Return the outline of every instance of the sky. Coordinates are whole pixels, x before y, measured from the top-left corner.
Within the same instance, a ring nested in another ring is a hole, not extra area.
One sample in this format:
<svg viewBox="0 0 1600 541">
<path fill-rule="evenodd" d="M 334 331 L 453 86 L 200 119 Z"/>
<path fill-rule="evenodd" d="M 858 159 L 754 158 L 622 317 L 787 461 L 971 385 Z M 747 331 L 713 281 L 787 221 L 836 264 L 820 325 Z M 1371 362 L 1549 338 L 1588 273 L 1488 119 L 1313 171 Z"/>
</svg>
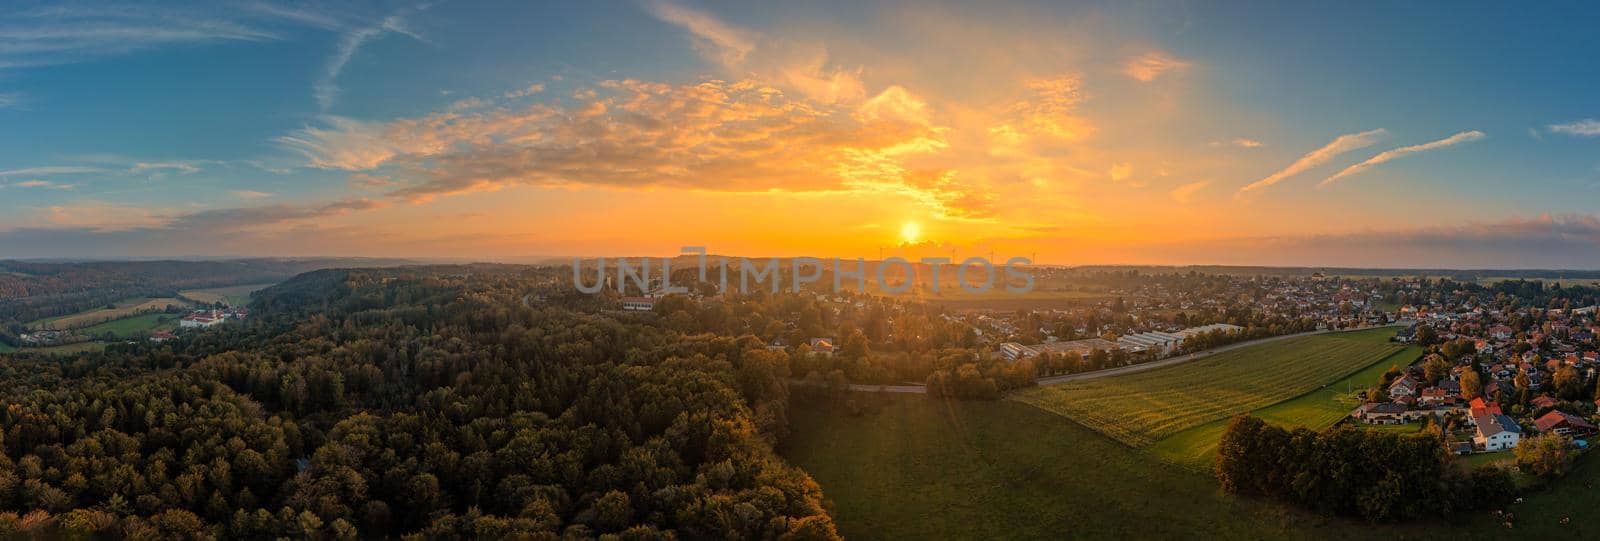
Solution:
<svg viewBox="0 0 1600 541">
<path fill-rule="evenodd" d="M 555 3 L 442 0 L 431 2 L 6 3 L 0 6 L 0 258 L 386 256 L 508 260 L 538 256 L 671 256 L 687 245 L 744 256 L 1027 258 L 1050 264 L 1199 264 L 1459 268 L 1600 268 L 1600 38 L 1600 8 L 1578 4 L 1522 6 L 1469 2 L 1443 9 L 1422 3 L 1148 2 L 729 2 L 658 0 Z"/>
</svg>

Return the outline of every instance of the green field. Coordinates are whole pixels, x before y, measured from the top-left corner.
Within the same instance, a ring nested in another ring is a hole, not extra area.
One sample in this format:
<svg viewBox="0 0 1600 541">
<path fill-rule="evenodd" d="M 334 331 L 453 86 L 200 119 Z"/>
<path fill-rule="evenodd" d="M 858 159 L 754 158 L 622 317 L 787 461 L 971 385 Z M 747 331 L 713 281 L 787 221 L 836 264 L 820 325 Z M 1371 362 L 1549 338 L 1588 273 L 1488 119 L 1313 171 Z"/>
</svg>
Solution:
<svg viewBox="0 0 1600 541">
<path fill-rule="evenodd" d="M 112 308 L 98 308 L 73 314 L 30 322 L 26 327 L 33 329 L 70 330 L 88 327 L 137 315 L 165 310 L 167 306 L 187 307 L 190 303 L 176 298 L 141 298 L 122 300 L 114 304 Z"/>
<path fill-rule="evenodd" d="M 17 351 L 17 348 L 9 344 L 4 342 L 0 342 L 0 353 L 7 353 Z"/>
<path fill-rule="evenodd" d="M 1352 391 L 1357 392 L 1375 385 L 1389 367 L 1409 365 L 1422 351 L 1420 347 L 1411 346 L 1402 349 L 1345 378 L 1292 399 L 1253 411 L 1252 414 L 1274 424 L 1287 427 L 1305 427 L 1319 430 L 1337 423 L 1359 404 Z M 1214 461 L 1217 446 L 1229 420 L 1222 419 L 1180 432 L 1159 441 L 1149 448 L 1150 452 L 1164 460 L 1199 469 L 1209 469 Z M 1392 330 L 1378 332 L 1364 331 L 1342 335 L 1344 339 L 1386 341 Z M 1416 430 L 1422 426 L 1418 423 L 1399 427 Z"/>
<path fill-rule="evenodd" d="M 1270 406 L 1311 392 L 1385 359 L 1403 348 L 1386 341 L 1395 329 L 1378 329 L 1292 338 L 1225 352 L 1172 367 L 1131 374 L 1028 389 L 1008 397 L 1070 418 L 1133 447 L 1145 447 L 1190 428 Z"/>
<path fill-rule="evenodd" d="M 182 315 L 164 314 L 148 314 L 107 322 L 82 329 L 79 333 L 92 337 L 99 338 L 109 332 L 115 337 L 121 339 L 134 338 L 159 329 L 175 329 Z"/>
<path fill-rule="evenodd" d="M 1059 416 L 1014 401 L 941 403 L 919 396 L 881 397 L 862 393 L 858 399 L 885 403 L 877 410 L 855 417 L 836 407 L 797 407 L 791 412 L 793 432 L 782 453 L 821 483 L 842 536 L 848 539 L 1268 539 L 1417 537 L 1427 530 L 1421 525 L 1378 529 L 1345 520 L 1320 517 L 1275 505 L 1221 494 L 1211 476 L 1168 466 Z"/>
</svg>

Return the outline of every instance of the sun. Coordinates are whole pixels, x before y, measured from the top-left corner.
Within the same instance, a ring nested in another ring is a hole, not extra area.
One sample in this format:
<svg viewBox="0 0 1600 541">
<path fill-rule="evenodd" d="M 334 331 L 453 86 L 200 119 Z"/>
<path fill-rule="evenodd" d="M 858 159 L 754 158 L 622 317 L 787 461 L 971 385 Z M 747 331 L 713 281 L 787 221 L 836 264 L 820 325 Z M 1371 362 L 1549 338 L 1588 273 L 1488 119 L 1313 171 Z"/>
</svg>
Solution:
<svg viewBox="0 0 1600 541">
<path fill-rule="evenodd" d="M 921 230 L 920 225 L 915 222 L 906 222 L 901 226 L 900 234 L 903 241 L 908 244 L 913 244 L 918 242 L 921 236 Z"/>
</svg>

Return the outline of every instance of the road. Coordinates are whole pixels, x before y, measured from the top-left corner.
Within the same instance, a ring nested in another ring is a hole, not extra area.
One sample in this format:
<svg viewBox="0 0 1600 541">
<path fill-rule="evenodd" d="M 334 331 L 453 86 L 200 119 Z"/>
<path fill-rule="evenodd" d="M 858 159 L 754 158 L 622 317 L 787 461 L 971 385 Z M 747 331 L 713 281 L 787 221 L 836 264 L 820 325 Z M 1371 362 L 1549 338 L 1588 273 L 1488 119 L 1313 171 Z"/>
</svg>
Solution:
<svg viewBox="0 0 1600 541">
<path fill-rule="evenodd" d="M 1236 349 L 1299 337 L 1346 331 L 1338 330 L 1320 330 L 1294 334 L 1277 336 L 1235 343 L 1207 350 L 1146 363 L 1080 373 L 1038 378 L 1037 384 L 1043 386 L 1128 374 L 1180 364 Z M 850 384 L 849 389 L 853 391 L 870 392 L 911 393 L 926 393 L 926 387 L 922 385 L 886 385 Z M 1366 327 L 1358 330 L 1370 329 L 1374 327 Z M 1398 326 L 1396 323 L 1387 326 Z"/>
</svg>

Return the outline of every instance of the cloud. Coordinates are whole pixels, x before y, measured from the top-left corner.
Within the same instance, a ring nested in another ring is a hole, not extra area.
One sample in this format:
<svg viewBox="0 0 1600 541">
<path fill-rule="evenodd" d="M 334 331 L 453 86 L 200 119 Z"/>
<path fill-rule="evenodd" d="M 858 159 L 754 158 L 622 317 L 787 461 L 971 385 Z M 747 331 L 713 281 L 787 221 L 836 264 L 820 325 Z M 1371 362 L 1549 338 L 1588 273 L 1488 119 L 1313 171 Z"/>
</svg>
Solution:
<svg viewBox="0 0 1600 541">
<path fill-rule="evenodd" d="M 1024 84 L 1032 95 L 1011 105 L 1003 116 L 1005 122 L 989 130 L 990 134 L 998 143 L 1008 146 L 1016 146 L 1034 142 L 1075 142 L 1086 138 L 1096 132 L 1094 124 L 1079 114 L 1078 108 L 1083 99 L 1081 79 L 1075 75 L 1063 75 L 1058 77 L 1032 79 Z"/>
<path fill-rule="evenodd" d="M 73 184 L 60 184 L 45 180 L 35 179 L 10 184 L 12 187 L 23 188 L 47 188 L 61 190 L 71 190 L 77 187 Z"/>
<path fill-rule="evenodd" d="M 321 109 L 325 111 L 331 107 L 340 90 L 337 84 L 337 78 L 363 45 L 387 33 L 395 33 L 417 38 L 419 37 L 406 26 L 405 18 L 412 9 L 402 9 L 373 24 L 351 29 L 342 34 L 333 54 L 326 63 L 320 76 L 313 86 L 313 95 Z"/>
<path fill-rule="evenodd" d="M 1447 147 L 1463 143 L 1479 140 L 1486 136 L 1483 132 L 1474 130 L 1458 133 L 1446 138 L 1422 144 L 1397 148 L 1383 152 L 1365 161 L 1348 167 L 1329 177 L 1318 184 L 1318 189 L 1323 188 L 1345 177 L 1359 173 L 1374 166 L 1408 155 Z"/>
<path fill-rule="evenodd" d="M 1589 137 L 1600 136 L 1600 120 L 1592 119 L 1586 119 L 1562 124 L 1552 124 L 1546 128 L 1552 133 L 1558 133 L 1575 136 Z"/>
<path fill-rule="evenodd" d="M 255 42 L 281 39 L 280 33 L 245 17 L 229 14 L 219 14 L 210 9 L 139 5 L 114 6 L 54 5 L 47 4 L 30 9 L 20 9 L 8 13 L 0 21 L 0 66 L 27 67 L 72 63 L 98 58 L 169 46 L 227 41 Z"/>
<path fill-rule="evenodd" d="M 530 96 L 541 93 L 545 90 L 545 85 L 541 83 L 533 84 L 522 89 L 505 93 L 504 96 L 507 99 L 515 99 Z"/>
<path fill-rule="evenodd" d="M 236 197 L 249 200 L 255 200 L 269 198 L 276 195 L 272 193 L 250 190 L 238 190 L 230 192 Z"/>
<path fill-rule="evenodd" d="M 0 170 L 0 178 L 16 176 L 70 175 L 75 174 L 89 174 L 106 172 L 104 168 L 81 166 L 46 166 L 4 170 Z"/>
<path fill-rule="evenodd" d="M 287 135 L 276 138 L 276 142 L 306 158 L 310 167 L 323 169 L 362 170 L 375 168 L 400 154 L 431 154 L 439 149 L 416 146 L 396 133 L 389 133 L 390 126 L 374 122 L 365 122 L 338 116 L 325 115 L 319 118 L 321 126 L 307 126 Z"/>
<path fill-rule="evenodd" d="M 388 188 L 395 185 L 395 181 L 388 177 L 363 173 L 355 173 L 348 178 L 348 182 L 351 187 L 362 189 L 373 189 Z"/>
<path fill-rule="evenodd" d="M 1117 255 L 1122 261 L 1171 262 L 1203 261 L 1209 264 L 1319 266 L 1442 269 L 1516 268 L 1521 269 L 1591 269 L 1600 267 L 1600 217 L 1592 214 L 1575 214 L 1466 223 L 1434 227 L 1298 236 L 1254 237 L 1147 244 Z"/>
<path fill-rule="evenodd" d="M 1132 174 L 1133 168 L 1131 164 L 1125 163 L 1116 163 L 1111 166 L 1107 173 L 1110 179 L 1114 182 L 1121 182 L 1129 178 Z"/>
<path fill-rule="evenodd" d="M 148 172 L 155 176 L 161 176 L 170 171 L 183 175 L 192 174 L 200 172 L 199 162 L 191 161 L 169 161 L 165 162 L 135 162 L 127 172 L 136 174 Z"/>
<path fill-rule="evenodd" d="M 1179 203 L 1185 204 L 1189 203 L 1195 193 L 1211 184 L 1211 181 L 1197 181 L 1181 185 L 1173 189 L 1170 193 L 1171 197 Z"/>
<path fill-rule="evenodd" d="M 1185 70 L 1192 65 L 1188 62 L 1179 60 L 1163 52 L 1153 51 L 1131 59 L 1124 64 L 1122 73 L 1142 82 L 1150 82 L 1169 72 Z"/>
<path fill-rule="evenodd" d="M 1293 176 L 1322 164 L 1341 154 L 1369 146 L 1388 133 L 1383 129 L 1375 129 L 1365 132 L 1342 135 L 1324 146 L 1303 156 L 1285 168 L 1244 187 L 1238 192 L 1241 194 L 1273 185 L 1286 178 Z"/>
<path fill-rule="evenodd" d="M 1260 148 L 1264 144 L 1258 141 L 1246 138 L 1236 138 L 1231 141 L 1233 145 L 1243 148 Z"/>
<path fill-rule="evenodd" d="M 39 209 L 24 217 L 21 227 L 0 227 L 0 252 L 16 257 L 80 257 L 89 252 L 101 257 L 168 255 L 313 255 L 317 249 L 348 256 L 380 245 L 374 239 L 392 236 L 393 231 L 369 231 L 329 221 L 339 216 L 382 208 L 385 202 L 362 199 L 348 199 L 324 203 L 228 208 L 193 211 L 145 208 L 104 201 L 86 200 Z"/>
<path fill-rule="evenodd" d="M 663 0 L 646 2 L 645 7 L 656 18 L 683 28 L 693 35 L 696 50 L 704 57 L 730 68 L 739 66 L 755 48 L 755 34 L 727 24 L 710 14 Z"/>
<path fill-rule="evenodd" d="M 0 93 L 0 109 L 16 108 L 22 104 L 22 95 L 19 93 Z"/>
</svg>

